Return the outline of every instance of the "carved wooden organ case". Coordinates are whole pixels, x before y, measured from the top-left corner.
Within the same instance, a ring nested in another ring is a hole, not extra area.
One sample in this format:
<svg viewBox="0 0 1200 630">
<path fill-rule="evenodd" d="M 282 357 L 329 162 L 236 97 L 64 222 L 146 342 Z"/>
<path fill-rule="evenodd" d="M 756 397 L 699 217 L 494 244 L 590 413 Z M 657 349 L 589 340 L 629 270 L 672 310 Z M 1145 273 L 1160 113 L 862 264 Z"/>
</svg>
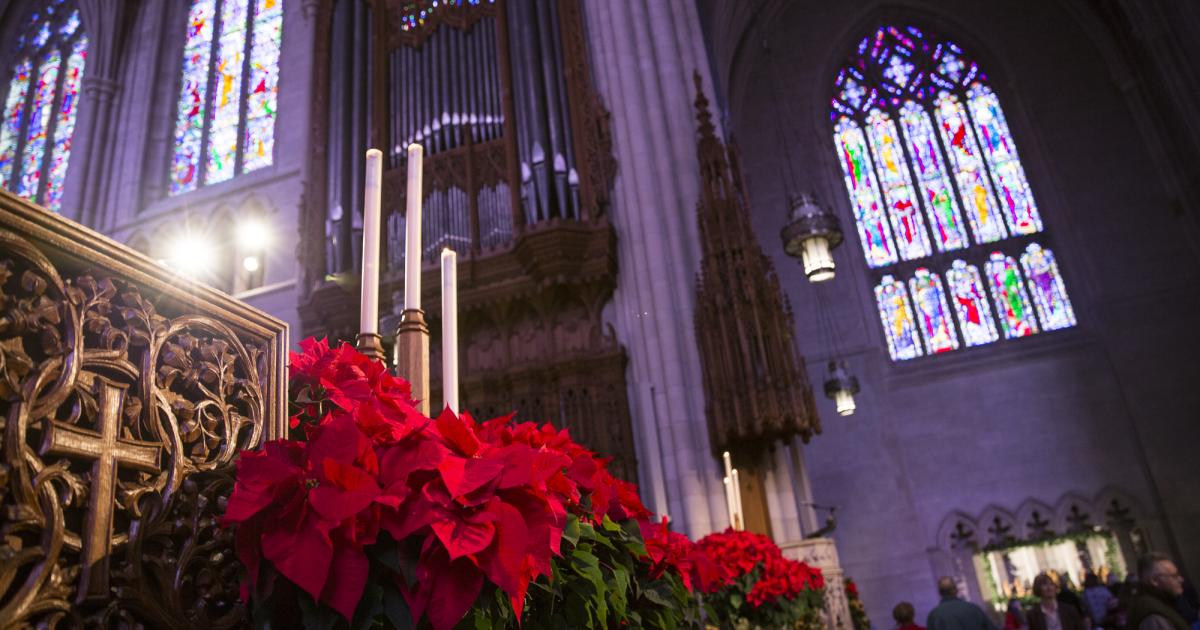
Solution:
<svg viewBox="0 0 1200 630">
<path fill-rule="evenodd" d="M 381 331 L 393 331 L 402 307 L 405 219 L 406 146 L 415 141 L 425 146 L 423 193 L 423 302 L 431 328 L 432 408 L 440 407 L 440 299 L 437 266 L 440 250 L 448 247 L 459 253 L 459 322 L 462 407 L 480 417 L 518 411 L 518 418 L 567 426 L 583 444 L 614 457 L 614 472 L 636 479 L 633 437 L 625 381 L 626 355 L 600 317 L 616 283 L 615 236 L 606 214 L 615 171 L 606 112 L 592 84 L 580 0 L 473 0 L 446 2 L 399 0 L 324 0 L 318 7 L 311 164 L 305 195 L 300 257 L 304 268 L 303 333 L 350 339 L 356 334 L 364 151 L 373 146 L 384 152 Z"/>
<path fill-rule="evenodd" d="M 286 324 L 204 286 L 183 281 L 152 260 L 0 190 L 0 496 L 0 628 L 53 627 L 233 628 L 247 622 L 238 587 L 244 572 L 233 553 L 232 532 L 217 526 L 232 485 L 236 454 L 286 432 L 284 361 L 288 345 Z"/>
</svg>

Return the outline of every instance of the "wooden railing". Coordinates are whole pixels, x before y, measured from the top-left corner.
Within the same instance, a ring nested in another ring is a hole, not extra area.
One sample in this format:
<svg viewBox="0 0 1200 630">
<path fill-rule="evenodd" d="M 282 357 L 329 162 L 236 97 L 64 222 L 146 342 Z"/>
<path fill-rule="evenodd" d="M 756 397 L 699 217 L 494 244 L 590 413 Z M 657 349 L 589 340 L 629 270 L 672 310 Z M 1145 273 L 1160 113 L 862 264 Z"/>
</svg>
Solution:
<svg viewBox="0 0 1200 630">
<path fill-rule="evenodd" d="M 248 622 L 239 597 L 240 570 L 229 534 L 217 522 L 232 486 L 236 455 L 285 434 L 287 325 L 213 290 L 186 280 L 128 248 L 0 190 L 0 422 L 4 444 L 0 456 L 0 627 L 234 627 Z"/>
</svg>

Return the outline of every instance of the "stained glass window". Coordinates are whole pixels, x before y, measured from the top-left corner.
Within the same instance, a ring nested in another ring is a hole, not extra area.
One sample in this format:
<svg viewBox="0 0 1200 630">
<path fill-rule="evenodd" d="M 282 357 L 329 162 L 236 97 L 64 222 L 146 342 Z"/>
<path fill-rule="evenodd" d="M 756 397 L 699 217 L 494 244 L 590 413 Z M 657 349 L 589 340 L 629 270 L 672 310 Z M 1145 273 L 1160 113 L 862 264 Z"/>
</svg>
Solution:
<svg viewBox="0 0 1200 630">
<path fill-rule="evenodd" d="M 283 17 L 281 0 L 193 0 L 189 11 L 175 127 L 175 147 L 170 175 L 170 192 L 175 195 L 204 185 L 229 180 L 234 176 L 273 164 L 274 136 L 278 98 L 278 79 Z"/>
<path fill-rule="evenodd" d="M 987 162 L 996 183 L 1009 228 L 1014 233 L 1023 235 L 1042 231 L 1042 224 L 1013 140 L 996 96 L 986 85 L 976 83 L 968 92 L 971 114 L 974 119 Z"/>
<path fill-rule="evenodd" d="M 877 159 L 879 178 L 892 222 L 893 232 L 902 258 L 910 260 L 927 256 L 931 253 L 929 241 L 920 212 L 917 199 L 911 180 L 903 148 L 900 144 L 896 126 L 887 113 L 874 108 L 867 118 L 867 134 L 873 152 Z"/>
<path fill-rule="evenodd" d="M 847 118 L 842 118 L 835 131 L 836 141 L 840 152 L 839 161 L 842 167 L 846 187 L 851 199 L 860 236 L 866 255 L 868 264 L 873 267 L 883 266 L 897 261 L 897 256 L 883 208 L 871 158 L 868 154 L 865 139 L 860 126 Z"/>
<path fill-rule="evenodd" d="M 941 281 L 938 275 L 925 268 L 918 268 L 909 282 L 910 289 L 926 350 L 929 355 L 957 349 L 959 345 Z"/>
<path fill-rule="evenodd" d="M 1043 330 L 1056 330 L 1076 325 L 1076 319 L 1067 293 L 1052 252 L 1035 243 L 1031 243 L 1021 257 L 1021 265 L 1027 278 L 1029 287 Z"/>
<path fill-rule="evenodd" d="M 909 360 L 923 355 L 921 347 L 910 301 L 903 282 L 895 279 L 889 275 L 885 275 L 875 289 L 876 301 L 888 344 L 890 355 L 893 360 Z"/>
<path fill-rule="evenodd" d="M 1028 239 L 1045 228 L 1000 101 L 983 69 L 954 42 L 914 26 L 882 25 L 861 40 L 835 78 L 830 110 L 835 148 L 868 266 L 883 274 L 875 292 L 892 359 L 899 361 L 997 341 L 1075 326 L 1075 315 L 1054 255 Z"/>
<path fill-rule="evenodd" d="M 5 85 L 3 119 L 0 123 L 0 185 L 57 212 L 61 205 L 78 105 L 80 86 L 86 63 L 88 41 L 80 26 L 80 17 L 72 1 L 55 0 L 35 5 L 19 39 L 11 77 Z"/>
<path fill-rule="evenodd" d="M 957 197 L 950 183 L 928 113 L 913 101 L 906 101 L 900 112 L 900 119 L 912 158 L 918 183 L 921 189 L 929 219 L 939 251 L 948 251 L 966 247 L 969 243 L 966 227 L 962 220 Z"/>
<path fill-rule="evenodd" d="M 998 339 L 998 334 L 987 295 L 983 286 L 978 268 L 960 259 L 954 261 L 951 268 L 946 273 L 951 301 L 955 310 L 964 342 L 969 347 L 990 343 Z"/>
<path fill-rule="evenodd" d="M 1000 327 L 1004 332 L 1006 338 L 1024 337 L 1038 332 L 1038 326 L 1018 268 L 1013 258 L 1000 252 L 993 252 L 986 265 L 986 269 L 1000 322 Z"/>
</svg>

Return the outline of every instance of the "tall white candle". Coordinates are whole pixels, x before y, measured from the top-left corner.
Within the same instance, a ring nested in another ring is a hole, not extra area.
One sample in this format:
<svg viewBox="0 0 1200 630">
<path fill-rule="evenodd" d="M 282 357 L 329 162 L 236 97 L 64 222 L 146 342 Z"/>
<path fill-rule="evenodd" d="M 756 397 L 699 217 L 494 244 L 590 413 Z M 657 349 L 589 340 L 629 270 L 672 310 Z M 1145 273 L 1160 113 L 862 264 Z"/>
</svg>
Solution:
<svg viewBox="0 0 1200 630">
<path fill-rule="evenodd" d="M 726 498 L 727 511 L 730 527 L 736 529 L 736 512 L 735 501 L 736 501 L 732 484 L 732 476 L 726 475 L 723 480 Z"/>
<path fill-rule="evenodd" d="M 729 451 L 724 451 L 723 455 L 723 459 L 725 476 L 730 477 L 732 476 L 732 466 L 731 455 Z"/>
<path fill-rule="evenodd" d="M 369 149 L 366 154 L 363 229 L 362 263 L 360 309 L 360 332 L 366 334 L 378 334 L 379 255 L 380 245 L 382 154 L 378 149 Z"/>
<path fill-rule="evenodd" d="M 447 247 L 441 253 L 442 325 L 443 393 L 445 405 L 451 408 L 456 414 L 459 410 L 458 333 L 457 320 L 457 300 L 456 253 Z"/>
<path fill-rule="evenodd" d="M 745 529 L 745 519 L 741 494 L 740 489 L 740 479 L 737 469 L 732 469 L 732 476 L 733 493 L 735 498 L 736 514 L 736 520 L 737 524 L 735 528 L 741 530 Z"/>
<path fill-rule="evenodd" d="M 406 205 L 405 305 L 405 309 L 421 309 L 421 301 L 422 199 L 422 173 L 423 147 L 415 143 L 408 146 Z"/>
</svg>

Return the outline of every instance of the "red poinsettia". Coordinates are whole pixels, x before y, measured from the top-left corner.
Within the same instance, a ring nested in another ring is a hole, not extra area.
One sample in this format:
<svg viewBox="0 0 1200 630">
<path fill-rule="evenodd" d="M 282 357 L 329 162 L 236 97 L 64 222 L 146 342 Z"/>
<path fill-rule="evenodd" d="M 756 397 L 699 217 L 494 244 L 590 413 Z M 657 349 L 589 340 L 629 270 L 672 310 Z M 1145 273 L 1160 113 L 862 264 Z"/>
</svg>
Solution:
<svg viewBox="0 0 1200 630">
<path fill-rule="evenodd" d="M 647 549 L 653 572 L 677 572 L 689 587 L 708 588 L 723 576 L 714 563 L 684 536 L 649 526 L 649 514 L 633 485 L 612 477 L 605 460 L 573 441 L 567 431 L 528 423 L 513 423 L 510 415 L 479 424 L 468 415 L 445 411 L 434 420 L 416 410 L 408 384 L 346 344 L 336 348 L 312 339 L 301 342 L 302 353 L 292 353 L 290 370 L 296 410 L 292 426 L 303 425 L 308 442 L 277 441 L 240 457 L 236 484 L 223 523 L 237 526 L 237 550 L 254 586 L 265 558 L 287 579 L 349 620 L 361 600 L 371 563 L 364 548 L 376 543 L 379 530 L 397 541 L 418 541 L 414 582 L 394 576 L 415 620 L 425 616 L 436 630 L 454 627 L 489 582 L 504 592 L 519 620 L 529 585 L 540 576 L 550 576 L 569 513 L 598 524 L 607 516 L 615 521 L 638 520 L 647 534 Z"/>
<path fill-rule="evenodd" d="M 777 545 L 767 536 L 751 532 L 728 529 L 722 532 L 712 534 L 698 541 L 699 547 L 711 558 L 718 559 L 722 574 L 720 579 L 711 584 L 707 592 L 715 592 L 727 586 L 739 577 L 757 571 L 757 578 L 745 599 L 754 607 L 776 602 L 781 598 L 790 599 L 807 590 L 817 590 L 824 587 L 824 579 L 819 569 L 798 561 L 785 558 Z"/>
<path fill-rule="evenodd" d="M 381 491 L 376 480 L 379 465 L 370 443 L 348 414 L 340 413 L 332 415 L 315 433 L 311 442 L 270 442 L 262 451 L 244 453 L 238 463 L 237 484 L 228 502 L 223 523 L 240 525 L 237 534 L 237 551 L 254 582 L 262 557 L 272 562 L 279 572 L 321 602 L 350 617 L 361 596 L 369 566 L 362 546 L 374 543 L 378 514 L 369 508 Z"/>
</svg>

